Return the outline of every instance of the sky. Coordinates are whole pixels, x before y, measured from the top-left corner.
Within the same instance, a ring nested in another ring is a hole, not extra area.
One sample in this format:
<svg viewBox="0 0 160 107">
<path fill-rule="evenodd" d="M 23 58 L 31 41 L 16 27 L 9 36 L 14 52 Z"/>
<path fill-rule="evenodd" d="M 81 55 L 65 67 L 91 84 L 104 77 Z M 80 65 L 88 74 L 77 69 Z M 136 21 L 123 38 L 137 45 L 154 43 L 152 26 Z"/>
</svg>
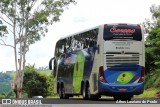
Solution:
<svg viewBox="0 0 160 107">
<path fill-rule="evenodd" d="M 74 33 L 102 24 L 113 23 L 127 23 L 138 24 L 143 22 L 147 18 L 151 18 L 150 8 L 152 4 L 160 5 L 160 4 L 159 0 L 76 0 L 77 4 L 75 5 L 73 4 L 69 5 L 68 9 L 66 9 L 60 18 L 60 22 L 58 22 L 48 27 L 49 30 L 45 37 L 42 37 L 41 40 L 30 46 L 29 51 L 26 55 L 26 65 L 29 64 L 35 64 L 36 68 L 40 67 L 44 66 L 44 67 L 48 66 L 49 61 L 54 55 L 54 50 L 56 41 L 61 38 Z M 12 48 L 3 46 L 0 46 L 0 71 L 15 70 L 14 57 L 14 52 Z M 12 38 L 6 37 L 5 40 L 8 44 L 12 44 L 11 39 Z"/>
</svg>

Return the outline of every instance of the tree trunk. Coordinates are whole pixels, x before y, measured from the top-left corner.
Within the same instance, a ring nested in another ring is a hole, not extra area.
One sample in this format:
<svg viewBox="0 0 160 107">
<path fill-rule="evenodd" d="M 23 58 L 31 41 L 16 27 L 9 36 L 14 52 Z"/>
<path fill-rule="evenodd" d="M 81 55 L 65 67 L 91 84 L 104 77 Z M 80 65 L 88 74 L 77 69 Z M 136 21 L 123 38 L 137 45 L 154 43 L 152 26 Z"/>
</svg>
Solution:
<svg viewBox="0 0 160 107">
<path fill-rule="evenodd" d="M 22 98 L 22 86 L 23 84 L 22 77 L 23 79 L 22 74 L 23 70 L 22 69 L 22 42 L 20 42 L 20 53 L 19 66 L 19 71 L 18 69 L 19 73 L 19 98 Z"/>
<path fill-rule="evenodd" d="M 18 89 L 19 83 L 19 73 L 17 59 L 17 54 L 16 41 L 16 20 L 14 19 L 13 27 L 14 41 L 14 48 L 15 60 L 16 74 L 16 78 L 17 92 L 17 96 L 16 94 L 17 98 L 21 98 L 18 96 L 20 95 L 19 92 L 19 87 Z"/>
</svg>

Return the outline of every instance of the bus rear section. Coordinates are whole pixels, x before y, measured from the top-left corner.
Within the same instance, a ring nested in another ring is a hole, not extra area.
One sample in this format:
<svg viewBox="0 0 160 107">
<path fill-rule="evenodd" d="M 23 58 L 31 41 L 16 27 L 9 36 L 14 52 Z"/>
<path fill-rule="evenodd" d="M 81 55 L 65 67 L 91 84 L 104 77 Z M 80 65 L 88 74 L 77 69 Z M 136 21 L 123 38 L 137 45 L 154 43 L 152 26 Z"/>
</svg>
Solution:
<svg viewBox="0 0 160 107">
<path fill-rule="evenodd" d="M 144 40 L 143 33 L 140 26 L 140 25 L 117 24 L 116 24 L 112 24 L 114 25 L 104 25 L 103 38 L 103 64 L 99 69 L 99 79 L 98 83 L 99 87 L 99 93 L 102 95 L 106 95 L 113 96 L 115 100 L 121 99 L 130 100 L 133 96 L 134 95 L 138 95 L 143 93 L 144 89 L 144 73 L 145 69 L 144 65 L 145 61 L 144 56 Z"/>
</svg>

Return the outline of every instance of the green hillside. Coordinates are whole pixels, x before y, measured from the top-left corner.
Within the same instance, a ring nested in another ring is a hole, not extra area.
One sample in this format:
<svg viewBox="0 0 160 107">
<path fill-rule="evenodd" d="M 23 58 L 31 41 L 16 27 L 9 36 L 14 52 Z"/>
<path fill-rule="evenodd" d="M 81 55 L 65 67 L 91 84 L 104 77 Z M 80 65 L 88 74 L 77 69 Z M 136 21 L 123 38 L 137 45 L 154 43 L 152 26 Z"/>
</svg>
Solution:
<svg viewBox="0 0 160 107">
<path fill-rule="evenodd" d="M 14 77 L 10 75 L 10 74 L 2 72 L 0 72 L 0 94 L 5 94 L 5 95 L 9 93 L 11 90 L 10 80 L 14 79 L 12 78 Z"/>
</svg>

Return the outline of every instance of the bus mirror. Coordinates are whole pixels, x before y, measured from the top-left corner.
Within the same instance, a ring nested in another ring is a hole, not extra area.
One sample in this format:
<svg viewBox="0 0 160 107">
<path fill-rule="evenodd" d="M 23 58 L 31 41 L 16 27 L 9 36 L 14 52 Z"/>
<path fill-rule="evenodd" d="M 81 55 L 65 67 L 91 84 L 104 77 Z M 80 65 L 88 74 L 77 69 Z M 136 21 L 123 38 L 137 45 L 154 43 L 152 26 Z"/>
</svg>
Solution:
<svg viewBox="0 0 160 107">
<path fill-rule="evenodd" d="M 49 64 L 49 70 L 52 70 L 52 64 L 54 57 L 50 59 Z"/>
<path fill-rule="evenodd" d="M 100 47 L 101 46 L 97 45 L 97 52 L 99 55 L 100 51 Z"/>
</svg>

